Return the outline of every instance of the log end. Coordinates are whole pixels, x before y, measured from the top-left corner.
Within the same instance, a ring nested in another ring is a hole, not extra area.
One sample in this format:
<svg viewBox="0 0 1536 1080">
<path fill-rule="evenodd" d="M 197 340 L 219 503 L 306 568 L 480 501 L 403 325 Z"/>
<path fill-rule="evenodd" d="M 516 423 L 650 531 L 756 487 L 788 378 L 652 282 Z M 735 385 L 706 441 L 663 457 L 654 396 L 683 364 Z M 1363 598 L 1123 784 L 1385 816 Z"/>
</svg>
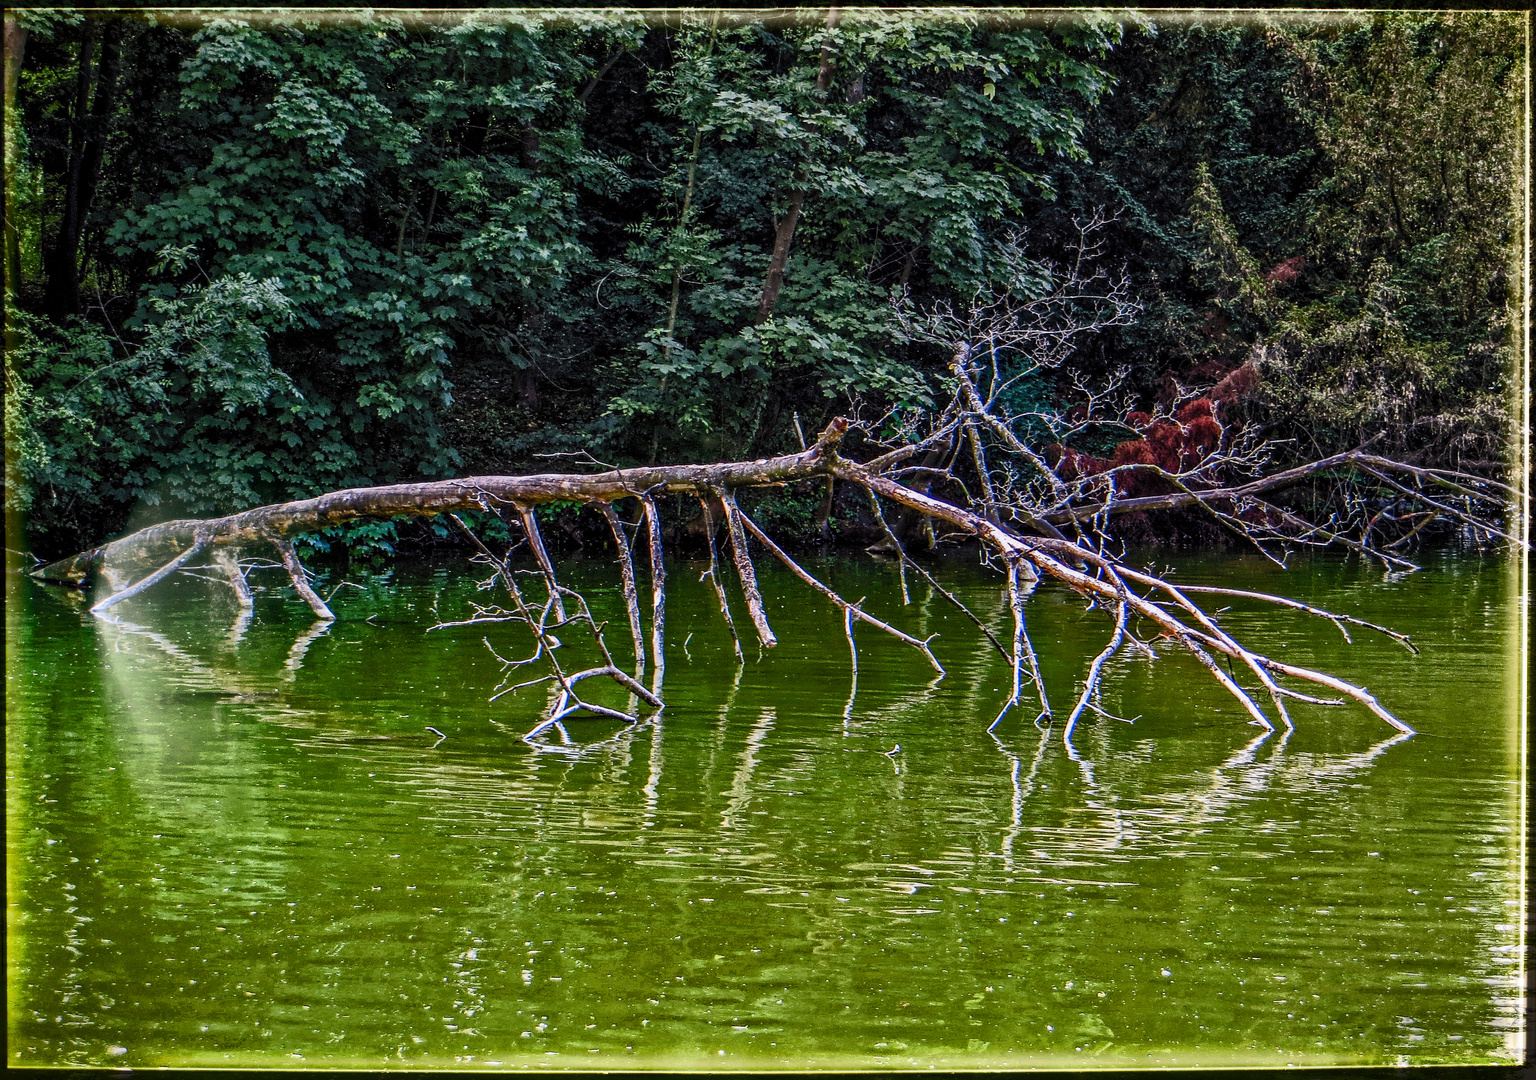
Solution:
<svg viewBox="0 0 1536 1080">
<path fill-rule="evenodd" d="M 90 585 L 101 560 L 102 549 L 98 548 L 28 570 L 27 575 L 42 584 L 84 589 Z"/>
<path fill-rule="evenodd" d="M 817 442 L 813 450 L 818 457 L 835 457 L 843 439 L 850 425 L 850 421 L 843 417 L 834 417 L 818 437 Z"/>
</svg>

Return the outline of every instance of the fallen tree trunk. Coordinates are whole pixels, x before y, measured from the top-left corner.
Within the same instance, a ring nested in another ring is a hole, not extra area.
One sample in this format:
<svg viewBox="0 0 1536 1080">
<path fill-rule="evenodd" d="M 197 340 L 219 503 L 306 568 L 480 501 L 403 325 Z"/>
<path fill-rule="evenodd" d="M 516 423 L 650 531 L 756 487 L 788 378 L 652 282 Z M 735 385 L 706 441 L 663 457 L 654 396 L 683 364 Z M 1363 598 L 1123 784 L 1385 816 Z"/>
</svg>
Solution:
<svg viewBox="0 0 1536 1080">
<path fill-rule="evenodd" d="M 763 610 L 747 534 L 851 618 L 864 620 L 917 650 L 943 676 L 929 644 L 865 613 L 796 564 L 735 505 L 734 490 L 833 477 L 864 489 L 877 511 L 881 499 L 975 538 L 1004 565 L 1016 627 L 1009 650 L 948 590 L 937 590 L 981 627 L 1012 664 L 1012 692 L 994 727 L 1031 685 L 1041 705 L 1036 723 L 1052 718 L 1035 651 L 1025 629 L 1024 576 L 1056 579 L 1115 613 L 1114 635 L 1093 661 L 1063 732 L 1066 739 L 1085 710 L 1103 711 L 1094 703 L 1106 660 L 1124 643 L 1151 652 L 1129 622 L 1138 619 L 1185 647 L 1242 706 L 1254 723 L 1272 730 L 1272 718 L 1214 657 L 1236 661 L 1250 672 L 1281 724 L 1292 726 L 1285 700 L 1341 705 L 1278 684 L 1278 675 L 1318 685 L 1356 701 L 1402 732 L 1413 731 L 1364 688 L 1321 672 L 1278 662 L 1242 646 L 1172 583 L 1133 569 L 1104 554 L 1104 547 L 1055 535 L 1027 535 L 1001 522 L 998 514 L 976 512 L 898 482 L 884 472 L 898 470 L 904 453 L 887 453 L 863 465 L 839 453 L 849 422 L 838 418 L 802 453 L 749 462 L 626 469 L 588 475 L 493 476 L 346 490 L 213 519 L 168 521 L 31 571 L 37 581 L 83 586 L 99 571 L 114 589 L 91 608 L 98 615 L 143 592 L 203 554 L 228 575 L 244 609 L 250 595 L 234 559 L 238 552 L 266 545 L 276 549 L 299 594 L 323 621 L 335 617 L 308 583 L 291 538 L 362 518 L 404 515 L 433 516 L 467 510 L 504 511 L 521 524 L 539 566 L 533 577 L 543 582 L 543 601 L 527 599 L 507 563 L 470 534 L 514 600 L 514 608 L 483 608 L 467 623 L 517 621 L 531 627 L 537 649 L 527 660 L 503 661 L 509 672 L 542 660 L 554 673 L 516 686 L 552 681 L 560 687 L 558 699 L 533 735 L 580 710 L 633 720 L 636 715 L 588 703 L 576 695 L 576 681 L 605 675 L 653 707 L 661 707 L 664 572 L 654 499 L 661 494 L 685 494 L 723 508 L 736 572 L 764 647 L 777 644 Z M 530 508 L 560 499 L 595 506 L 612 524 L 622 572 L 632 566 L 626 535 L 611 506 L 630 497 L 640 501 L 654 585 L 651 652 L 657 675 L 649 692 L 637 682 L 645 658 L 633 570 L 623 573 L 630 628 L 636 651 L 635 678 L 614 662 L 582 597 L 559 585 Z M 606 660 L 597 668 L 567 675 L 554 658 L 555 630 L 576 623 L 589 627 Z M 1388 630 L 1280 597 L 1250 595 L 1307 613 L 1384 631 L 1411 648 L 1411 641 Z M 1343 456 L 1317 463 L 1316 470 L 1354 463 L 1359 459 Z M 1211 499 L 1231 500 L 1233 488 L 1209 491 Z M 1312 474 L 1303 468 L 1284 475 L 1288 483 Z M 1204 493 L 1188 492 L 1182 498 L 1198 503 Z M 1381 469 L 1384 459 L 1368 458 L 1369 465 Z M 567 614 L 565 600 L 575 603 L 576 615 Z M 1113 500 L 1098 513 L 1114 513 Z"/>
<path fill-rule="evenodd" d="M 299 561 L 292 538 L 365 518 L 453 515 L 502 584 L 511 607 L 479 606 L 474 618 L 444 624 L 517 622 L 531 630 L 535 651 L 524 660 L 501 658 L 509 685 L 496 693 L 549 682 L 558 689 L 535 735 L 578 711 L 637 720 L 637 702 L 662 708 L 666 574 L 657 498 L 679 494 L 701 502 L 710 551 L 710 576 L 739 661 L 745 659 L 720 574 L 733 567 L 761 647 L 775 646 L 753 560 L 753 540 L 842 612 L 852 655 L 854 620 L 871 625 L 914 649 L 943 677 L 930 643 L 869 614 L 811 575 L 739 508 L 737 491 L 804 481 L 861 487 L 884 537 L 876 549 L 899 558 L 904 601 L 909 566 L 976 624 L 1012 667 L 1011 691 L 993 727 L 1032 689 L 1039 703 L 1036 724 L 1054 716 L 1027 625 L 1028 589 L 1040 578 L 1063 583 L 1113 615 L 1113 632 L 1088 667 L 1062 731 L 1067 740 L 1086 711 L 1109 716 L 1096 702 L 1107 662 L 1122 646 L 1153 654 L 1142 625 L 1187 651 L 1260 727 L 1293 726 L 1286 703 L 1337 704 L 1351 698 L 1403 733 L 1411 730 L 1361 685 L 1263 656 L 1232 637 L 1190 595 L 1236 595 L 1384 633 L 1413 650 L 1407 638 L 1383 627 L 1269 594 L 1210 588 L 1186 590 L 1113 557 L 1112 522 L 1123 514 L 1198 512 L 1283 565 L 1270 548 L 1298 543 L 1345 548 L 1399 573 L 1418 568 L 1400 552 L 1431 520 L 1447 520 L 1478 535 L 1521 543 L 1523 520 L 1506 530 L 1491 522 L 1518 494 L 1502 482 L 1473 474 L 1412 466 L 1356 450 L 1265 476 L 1270 447 L 1234 440 L 1218 421 L 1216 403 L 1201 397 L 1165 414 L 1094 413 L 1108 395 L 1092 392 L 1077 427 L 1054 425 L 1066 437 L 1090 423 L 1140 433 L 1105 459 L 1054 445 L 1054 456 L 1029 447 L 998 403 L 1013 381 L 996 360 L 1001 345 L 1043 335 L 1049 357 L 1020 372 L 1048 367 L 1061 335 L 1024 320 L 1004 303 L 982 319 L 992 358 L 989 381 L 962 339 L 954 345 L 952 397 L 942 411 L 887 416 L 868 426 L 837 418 L 802 452 L 745 462 L 618 469 L 582 475 L 489 476 L 343 490 L 212 519 L 168 521 L 31 571 L 39 582 L 85 587 L 99 574 L 111 590 L 90 609 L 100 616 L 205 556 L 218 579 L 230 583 L 247 619 L 252 603 L 240 556 L 265 549 L 276 552 L 296 591 L 323 623 L 336 618 Z M 579 503 L 602 512 L 614 536 L 634 658 L 632 676 L 615 661 L 582 595 L 559 584 L 533 508 L 554 501 Z M 1014 624 L 1010 647 L 915 561 L 882 512 L 882 499 L 930 537 L 935 521 L 979 543 L 1005 577 Z M 1393 516 L 1386 505 L 1369 518 L 1310 522 L 1271 500 L 1287 487 L 1345 474 L 1417 510 Z M 542 589 L 542 597 L 522 586 L 506 555 L 497 556 L 457 514 L 462 511 L 492 511 L 521 529 L 537 567 L 522 578 Z M 586 629 L 603 656 L 601 665 L 567 673 L 554 655 L 566 627 Z M 603 675 L 632 695 L 629 713 L 582 699 L 576 684 Z M 632 549 L 643 531 L 652 591 L 648 654 Z M 628 498 L 640 503 L 634 541 L 613 506 Z M 865 442 L 862 462 L 843 454 L 844 437 L 857 428 Z M 1283 678 L 1325 688 L 1343 698 L 1317 698 L 1279 681 Z M 537 663 L 550 673 L 513 684 L 514 674 Z M 730 558 L 717 558 L 715 527 L 723 522 Z M 1383 532 L 1384 521 L 1414 522 L 1395 539 Z M 873 435 L 890 428 L 902 435 L 893 447 Z M 653 668 L 650 689 L 641 685 L 648 657 Z M 941 330 L 955 316 L 934 317 Z"/>
<path fill-rule="evenodd" d="M 258 547 L 365 518 L 410 515 L 430 517 L 457 511 L 530 507 L 558 501 L 600 504 L 665 493 L 707 495 L 722 489 L 771 485 L 828 475 L 848 421 L 836 420 L 815 444 L 802 453 L 742 463 L 642 467 L 589 475 L 541 474 L 526 476 L 490 476 L 342 490 L 309 499 L 264 506 L 216 519 L 179 519 L 160 523 L 98 547 L 30 570 L 36 581 L 81 587 L 106 566 L 120 572 L 147 567 L 160 568 L 193 544 L 225 548 Z"/>
</svg>

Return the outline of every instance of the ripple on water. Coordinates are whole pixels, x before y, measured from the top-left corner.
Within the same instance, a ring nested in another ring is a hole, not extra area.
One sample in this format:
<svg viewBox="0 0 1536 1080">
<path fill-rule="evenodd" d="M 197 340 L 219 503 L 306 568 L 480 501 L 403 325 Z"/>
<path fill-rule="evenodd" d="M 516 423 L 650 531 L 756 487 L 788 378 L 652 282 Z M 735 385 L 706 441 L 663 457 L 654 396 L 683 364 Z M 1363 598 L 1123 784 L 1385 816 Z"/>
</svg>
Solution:
<svg viewBox="0 0 1536 1080">
<path fill-rule="evenodd" d="M 1515 783 L 1498 618 L 1508 602 L 1500 574 L 1442 567 L 1383 594 L 1332 563 L 1302 573 L 1296 595 L 1409 631 L 1427 648 L 1421 662 L 1383 641 L 1344 645 L 1332 627 L 1245 609 L 1222 617 L 1290 657 L 1368 679 L 1424 735 L 1405 741 L 1360 709 L 1297 709 L 1298 731 L 1262 734 L 1175 654 L 1116 664 L 1105 687 L 1105 706 L 1138 722 L 1085 721 L 1070 748 L 1023 710 L 989 734 L 1006 668 L 960 622 L 893 606 L 892 619 L 928 619 L 951 676 L 937 685 L 890 644 L 860 636 L 860 682 L 853 706 L 839 622 L 808 603 L 773 610 L 780 637 L 816 646 L 736 668 L 701 660 L 728 650 L 708 589 L 677 573 L 668 630 L 691 644 L 668 652 L 668 711 L 654 724 L 568 726 L 573 743 L 524 744 L 544 698 L 528 691 L 488 704 L 500 673 L 476 635 L 423 634 L 428 613 L 466 600 L 461 580 L 400 575 L 327 630 L 289 621 L 271 596 L 239 640 L 207 635 L 208 598 L 186 589 L 113 625 L 33 604 L 24 627 L 29 676 L 12 696 L 13 862 L 19 870 L 16 1047 L 34 1063 L 270 1065 L 300 1055 L 308 1064 L 639 1061 L 928 1066 L 1149 1062 L 1354 1062 L 1504 1060 L 1518 1032 Z M 1043 589 L 1030 619 L 1061 699 L 1102 639 L 1073 597 Z M 951 567 L 974 608 L 1005 622 L 994 587 Z M 881 595 L 884 569 L 854 561 L 836 570 L 858 594 Z M 1191 559 L 1189 580 L 1230 571 Z"/>
</svg>

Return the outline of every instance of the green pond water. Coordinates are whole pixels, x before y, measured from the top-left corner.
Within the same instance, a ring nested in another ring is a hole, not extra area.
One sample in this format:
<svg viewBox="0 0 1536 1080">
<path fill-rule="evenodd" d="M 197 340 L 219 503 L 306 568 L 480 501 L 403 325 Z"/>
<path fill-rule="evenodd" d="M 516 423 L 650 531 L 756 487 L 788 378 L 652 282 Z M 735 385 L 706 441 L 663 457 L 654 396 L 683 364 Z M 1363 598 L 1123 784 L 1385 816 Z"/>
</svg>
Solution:
<svg viewBox="0 0 1536 1080">
<path fill-rule="evenodd" d="M 509 624 L 426 631 L 468 613 L 478 572 L 460 562 L 408 566 L 340 588 L 337 623 L 319 627 L 276 577 L 243 628 L 229 589 L 188 578 L 94 619 L 72 595 L 12 579 L 6 625 L 10 1065 L 608 1068 L 959 1068 L 1510 1062 L 1520 1051 L 1519 754 L 1512 571 L 1503 561 L 1448 553 L 1401 581 L 1346 560 L 1304 560 L 1285 573 L 1252 558 L 1157 556 L 1182 581 L 1272 590 L 1412 633 L 1422 657 L 1364 629 L 1350 646 L 1327 621 L 1235 600 L 1221 621 L 1259 649 L 1363 683 L 1421 734 L 1404 738 L 1361 707 L 1295 706 L 1297 731 L 1264 735 L 1197 664 L 1164 639 L 1153 662 L 1124 651 L 1110 664 L 1102 705 L 1135 723 L 1085 719 L 1069 748 L 1022 708 L 987 732 L 1005 694 L 1007 666 L 957 611 L 916 581 L 904 608 L 894 566 L 858 556 L 806 562 L 870 610 L 935 643 L 943 680 L 913 650 L 862 627 L 856 696 L 840 616 L 788 574 L 763 567 L 769 617 L 783 644 L 738 668 L 699 563 L 670 564 L 665 713 L 636 726 L 580 718 L 525 743 L 548 698 L 538 686 L 488 702 L 504 674 L 482 638 L 505 657 L 528 655 L 527 631 Z M 1028 601 L 1030 628 L 1061 715 L 1110 623 L 1070 591 L 1046 583 Z M 1012 623 L 994 573 L 960 558 L 940 573 L 1003 638 Z M 615 652 L 629 654 L 616 573 L 595 560 L 564 570 L 612 623 Z M 563 649 L 573 664 L 586 655 L 575 631 Z"/>
</svg>

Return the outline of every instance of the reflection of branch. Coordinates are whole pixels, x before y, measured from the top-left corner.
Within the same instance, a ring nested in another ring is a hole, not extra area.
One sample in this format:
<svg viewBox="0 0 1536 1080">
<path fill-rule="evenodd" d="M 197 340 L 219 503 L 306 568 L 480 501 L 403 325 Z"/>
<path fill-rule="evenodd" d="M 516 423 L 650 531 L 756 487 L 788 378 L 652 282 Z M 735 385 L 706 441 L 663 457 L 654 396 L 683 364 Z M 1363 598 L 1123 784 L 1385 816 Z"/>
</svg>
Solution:
<svg viewBox="0 0 1536 1080">
<path fill-rule="evenodd" d="M 1028 662 L 1032 679 L 1041 703 L 1041 711 L 1034 722 L 1050 718 L 1051 712 L 1035 651 L 1027 633 L 1024 602 L 1028 592 L 1032 592 L 1035 583 L 1031 581 L 1027 591 L 1021 581 L 1021 560 L 1011 558 L 1008 562 L 1008 595 L 1014 619 L 1013 649 L 1011 656 L 1011 694 L 988 729 L 989 734 L 1019 701 L 1021 696 L 1024 663 Z"/>
<path fill-rule="evenodd" d="M 111 627 L 122 632 L 148 640 L 167 656 L 181 665 L 189 673 L 199 676 L 217 684 L 219 680 L 218 674 L 202 662 L 179 647 L 164 635 L 137 624 L 126 621 L 120 617 L 114 616 L 104 620 L 102 625 Z"/>
<path fill-rule="evenodd" d="M 1081 697 L 1066 722 L 1063 732 L 1063 740 L 1069 744 L 1077 721 L 1084 710 L 1093 706 L 1093 700 L 1099 689 L 1103 666 L 1118 650 L 1126 636 L 1127 603 L 1121 599 L 1117 604 L 1116 624 L 1110 641 L 1091 663 Z M 1102 714 L 1103 709 L 1095 709 Z"/>
<path fill-rule="evenodd" d="M 333 620 L 320 619 L 313 624 L 310 629 L 296 639 L 288 654 L 285 664 L 287 681 L 294 681 L 298 672 L 302 666 L 304 658 L 313 642 L 328 631 L 333 626 Z"/>
<path fill-rule="evenodd" d="M 1011 814 L 1010 828 L 1005 833 L 1001 847 L 1006 871 L 1013 872 L 1012 845 L 1017 836 L 1022 832 L 1023 808 L 1025 801 L 1033 791 L 1035 779 L 1046 750 L 1047 741 L 1046 732 L 1042 730 L 1033 756 L 1028 774 L 1021 780 L 1020 776 L 1021 762 L 1019 757 L 1007 748 L 1000 738 L 989 729 L 988 733 L 999 749 L 1010 762 L 1010 779 L 1012 787 Z"/>
<path fill-rule="evenodd" d="M 664 761 L 663 752 L 663 740 L 662 715 L 659 713 L 651 719 L 652 733 L 647 780 L 643 788 L 645 799 L 645 824 L 648 826 L 654 822 L 659 804 L 659 791 Z"/>
<path fill-rule="evenodd" d="M 776 714 L 774 708 L 767 708 L 761 714 L 748 737 L 739 765 L 733 777 L 730 790 L 731 797 L 723 814 L 721 823 L 723 828 L 735 828 L 734 818 L 744 809 L 751 796 L 750 785 L 757 763 L 757 755 L 775 722 Z"/>
</svg>

